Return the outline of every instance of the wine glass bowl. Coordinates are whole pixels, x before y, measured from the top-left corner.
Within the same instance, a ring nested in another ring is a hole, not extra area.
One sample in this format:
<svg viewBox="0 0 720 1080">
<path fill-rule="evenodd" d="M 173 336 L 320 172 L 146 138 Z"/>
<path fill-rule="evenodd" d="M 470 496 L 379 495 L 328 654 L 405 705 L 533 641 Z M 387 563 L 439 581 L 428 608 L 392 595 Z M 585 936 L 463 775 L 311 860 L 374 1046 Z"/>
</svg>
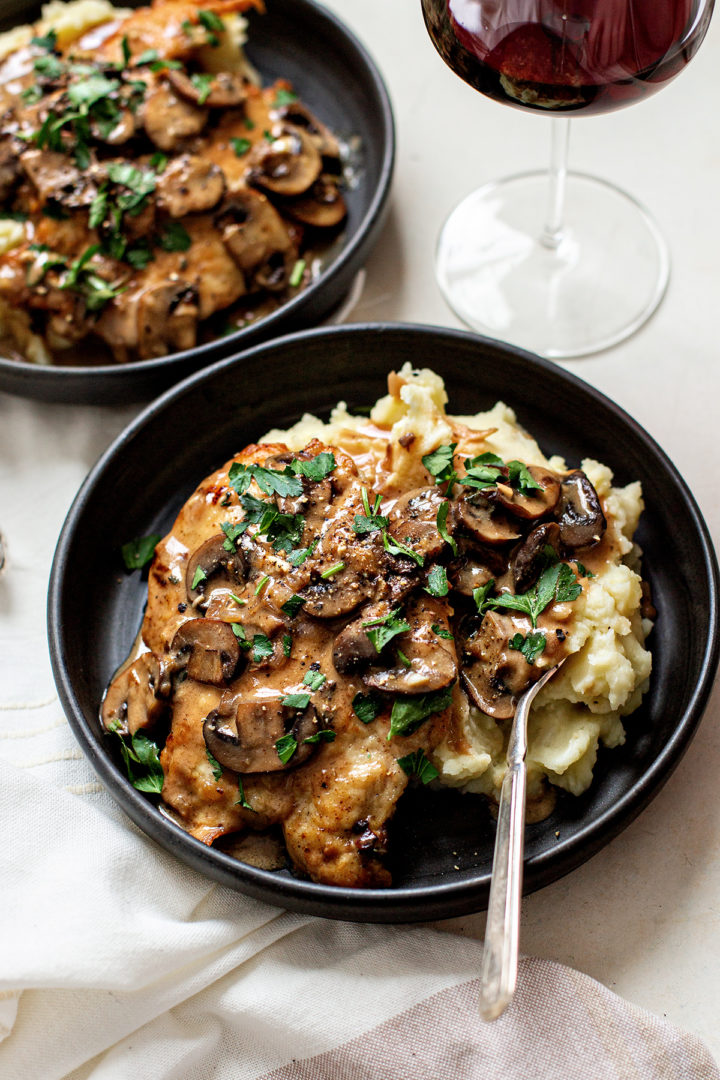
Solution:
<svg viewBox="0 0 720 1080">
<path fill-rule="evenodd" d="M 421 0 L 426 27 L 437 52 L 456 74 L 483 95 L 505 105 L 553 117 L 553 151 L 549 173 L 530 173 L 494 182 L 471 194 L 451 213 L 438 241 L 436 268 L 439 284 L 452 309 L 472 328 L 554 358 L 579 356 L 601 350 L 626 338 L 648 319 L 663 297 L 669 276 L 669 256 L 665 240 L 649 214 L 637 201 L 607 182 L 566 170 L 569 117 L 604 114 L 641 101 L 667 85 L 691 61 L 707 32 L 714 0 Z"/>
</svg>

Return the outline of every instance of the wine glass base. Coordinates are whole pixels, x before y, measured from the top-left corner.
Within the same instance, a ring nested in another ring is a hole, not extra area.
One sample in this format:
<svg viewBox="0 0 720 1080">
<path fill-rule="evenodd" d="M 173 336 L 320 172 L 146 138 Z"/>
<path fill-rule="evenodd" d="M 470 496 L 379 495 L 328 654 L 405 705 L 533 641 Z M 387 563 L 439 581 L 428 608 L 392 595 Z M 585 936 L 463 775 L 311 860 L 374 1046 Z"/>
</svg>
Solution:
<svg viewBox="0 0 720 1080">
<path fill-rule="evenodd" d="M 436 273 L 441 290 L 452 309 L 470 328 L 555 359 L 585 356 L 621 342 L 641 327 L 657 308 L 667 287 L 670 266 L 667 245 L 652 218 L 636 200 L 609 183 L 584 174 L 568 172 L 563 227 L 557 247 L 546 244 L 541 236 L 549 190 L 548 173 L 538 172 L 509 177 L 487 185 L 472 193 L 451 212 L 438 239 Z"/>
</svg>

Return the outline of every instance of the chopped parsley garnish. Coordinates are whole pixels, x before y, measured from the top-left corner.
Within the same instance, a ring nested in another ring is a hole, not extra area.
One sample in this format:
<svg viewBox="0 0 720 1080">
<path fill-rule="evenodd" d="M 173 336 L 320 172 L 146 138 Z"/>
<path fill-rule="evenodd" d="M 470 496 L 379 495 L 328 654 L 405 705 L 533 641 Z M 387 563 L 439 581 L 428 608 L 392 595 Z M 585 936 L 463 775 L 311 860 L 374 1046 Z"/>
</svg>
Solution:
<svg viewBox="0 0 720 1080">
<path fill-rule="evenodd" d="M 354 532 L 359 535 L 364 535 L 376 531 L 385 529 L 389 524 L 389 518 L 377 513 L 382 500 L 381 494 L 376 496 L 374 507 L 371 511 L 367 490 L 364 486 L 362 489 L 362 498 L 364 511 L 364 515 L 355 515 L 352 527 Z"/>
<path fill-rule="evenodd" d="M 454 484 L 457 478 L 457 474 L 454 468 L 454 453 L 457 443 L 440 445 L 435 451 L 423 456 L 422 461 L 425 467 L 435 479 L 436 484 L 447 484 L 445 494 L 450 496 Z"/>
<path fill-rule="evenodd" d="M 244 126 L 246 130 L 255 130 L 256 124 L 253 120 L 248 117 L 244 118 Z"/>
<path fill-rule="evenodd" d="M 238 596 L 234 592 L 230 592 L 229 594 L 231 598 L 234 602 L 240 606 L 245 606 L 248 601 Z"/>
<path fill-rule="evenodd" d="M 400 616 L 400 608 L 396 608 L 384 617 L 368 621 L 361 624 L 378 655 L 394 637 L 411 629 L 410 624 Z"/>
<path fill-rule="evenodd" d="M 124 291 L 123 287 L 116 287 L 93 271 L 88 265 L 93 258 L 100 250 L 100 246 L 96 244 L 86 249 L 81 256 L 72 262 L 69 267 L 64 279 L 60 285 L 60 289 L 72 291 L 82 296 L 88 311 L 100 311 L 106 304 Z"/>
<path fill-rule="evenodd" d="M 162 249 L 168 252 L 186 252 L 190 247 L 192 242 L 190 236 L 181 223 L 172 220 L 165 225 L 159 238 L 159 242 Z"/>
<path fill-rule="evenodd" d="M 326 677 L 321 671 L 310 669 L 305 675 L 303 679 L 303 684 L 309 686 L 312 691 L 318 690 L 323 686 L 326 681 Z"/>
<path fill-rule="evenodd" d="M 503 593 L 488 602 L 488 606 L 517 610 L 529 616 L 531 620 L 533 628 L 537 628 L 537 617 L 553 602 L 574 601 L 583 590 L 569 565 L 565 563 L 557 563 L 544 570 L 535 586 L 523 594 L 517 595 Z"/>
<path fill-rule="evenodd" d="M 239 498 L 246 512 L 246 517 L 243 523 L 246 528 L 250 524 L 258 524 L 257 535 L 266 537 L 276 551 L 291 552 L 300 541 L 304 528 L 304 518 L 299 514 L 293 515 L 281 513 L 275 506 L 246 493 Z"/>
<path fill-rule="evenodd" d="M 36 104 L 43 96 L 43 91 L 38 85 L 34 85 L 27 88 L 21 92 L 21 99 L 28 105 Z"/>
<path fill-rule="evenodd" d="M 248 521 L 244 521 L 234 524 L 227 521 L 221 523 L 221 528 L 227 539 L 223 542 L 223 548 L 229 552 L 235 552 L 237 541 L 247 528 L 249 523 Z"/>
<path fill-rule="evenodd" d="M 163 152 L 156 152 L 151 157 L 149 163 L 150 167 L 155 173 L 159 175 L 163 173 L 167 167 L 169 159 Z"/>
<path fill-rule="evenodd" d="M 207 574 L 199 564 L 196 568 L 191 585 L 191 590 L 196 590 L 199 584 L 203 581 L 207 580 Z"/>
<path fill-rule="evenodd" d="M 154 260 L 153 252 L 149 244 L 146 240 L 139 240 L 130 248 L 125 251 L 124 258 L 126 262 L 136 269 L 145 269 L 150 262 Z"/>
<path fill-rule="evenodd" d="M 98 102 L 118 90 L 121 84 L 117 79 L 110 79 L 99 73 L 93 73 L 73 83 L 68 87 L 67 94 L 68 99 L 75 108 L 89 110 Z"/>
<path fill-rule="evenodd" d="M 292 733 L 288 733 L 277 740 L 275 746 L 279 758 L 283 765 L 288 763 L 295 753 L 298 745 L 296 740 Z"/>
<path fill-rule="evenodd" d="M 397 653 L 397 657 L 401 664 L 407 668 L 409 668 L 412 666 L 412 662 L 400 648 L 398 647 L 396 651 Z"/>
<path fill-rule="evenodd" d="M 345 569 L 345 563 L 341 561 L 328 568 L 320 574 L 321 579 L 328 579 Z"/>
<path fill-rule="evenodd" d="M 445 629 L 438 623 L 434 623 L 431 627 L 432 630 L 438 637 L 451 640 L 454 640 L 454 635 L 449 631 Z"/>
<path fill-rule="evenodd" d="M 295 618 L 298 613 L 307 600 L 297 594 L 293 594 L 289 599 L 282 604 L 281 609 L 290 618 Z"/>
<path fill-rule="evenodd" d="M 424 557 L 400 541 L 390 537 L 384 528 L 382 533 L 383 539 L 383 545 L 386 551 L 394 555 L 400 555 L 408 557 L 415 561 L 421 568 L 424 564 Z"/>
<path fill-rule="evenodd" d="M 234 152 L 237 157 L 242 157 L 249 151 L 252 145 L 251 141 L 246 138 L 234 137 L 230 139 L 230 143 Z"/>
<path fill-rule="evenodd" d="M 490 602 L 488 598 L 493 589 L 496 581 L 492 578 L 483 585 L 473 589 L 473 599 L 476 605 L 478 613 L 482 615 L 488 608 Z"/>
<path fill-rule="evenodd" d="M 207 748 L 206 751 L 206 756 L 212 769 L 214 779 L 217 781 L 222 777 L 223 772 L 223 768 Z"/>
<path fill-rule="evenodd" d="M 273 103 L 274 107 L 279 107 L 291 104 L 298 100 L 297 94 L 284 88 L 282 88 L 277 91 L 275 99 Z"/>
<path fill-rule="evenodd" d="M 595 573 L 589 570 L 579 561 L 575 560 L 575 564 L 577 569 L 577 572 L 580 577 L 591 578 L 596 577 Z"/>
<path fill-rule="evenodd" d="M 116 197 L 116 205 L 122 212 L 128 212 L 135 217 L 144 207 L 147 197 L 155 191 L 156 183 L 156 178 L 154 170 L 139 168 L 128 162 L 110 162 L 107 166 L 107 174 L 111 181 L 127 190 Z"/>
<path fill-rule="evenodd" d="M 287 658 L 291 657 L 292 645 L 292 636 L 288 634 L 284 634 L 282 638 L 283 655 Z"/>
<path fill-rule="evenodd" d="M 352 708 L 356 716 L 362 723 L 367 724 L 373 721 L 383 710 L 384 705 L 382 699 L 377 695 L 371 692 L 365 695 L 359 691 L 352 700 Z"/>
<path fill-rule="evenodd" d="M 164 776 L 159 757 L 159 747 L 144 734 L 137 732 L 130 736 L 123 736 L 115 729 L 114 734 L 118 735 L 120 742 L 120 749 L 128 776 L 133 786 L 138 790 L 148 793 L 158 794 L 162 791 Z"/>
<path fill-rule="evenodd" d="M 316 537 L 308 547 L 296 550 L 287 555 L 287 559 L 290 564 L 295 567 L 302 565 L 310 555 L 312 555 L 319 541 Z"/>
<path fill-rule="evenodd" d="M 273 645 L 265 634 L 254 634 L 251 650 L 251 658 L 253 662 L 258 663 L 265 659 L 270 658 L 273 654 Z"/>
<path fill-rule="evenodd" d="M 198 105 L 204 105 L 212 93 L 212 87 L 215 77 L 213 74 L 205 73 L 195 73 L 190 76 L 190 81 L 198 93 Z"/>
<path fill-rule="evenodd" d="M 229 471 L 229 483 L 240 497 L 248 491 L 251 481 L 255 480 L 259 488 L 267 495 L 277 494 L 282 497 L 302 495 L 303 490 L 301 481 L 292 470 L 286 467 L 283 471 L 265 468 L 257 464 L 244 465 L 234 461 Z"/>
<path fill-rule="evenodd" d="M 486 452 L 473 458 L 465 459 L 464 463 L 466 470 L 466 475 L 459 480 L 461 484 L 482 490 L 495 485 L 502 476 L 503 460 L 491 452 Z"/>
<path fill-rule="evenodd" d="M 121 554 L 127 570 L 141 569 L 152 560 L 156 546 L 161 538 L 161 534 L 152 534 L 141 538 L 137 538 L 121 546 Z"/>
<path fill-rule="evenodd" d="M 397 758 L 397 763 L 405 772 L 409 776 L 417 776 L 423 784 L 427 784 L 439 775 L 438 771 L 426 756 L 423 749 L 419 749 L 414 752 L 401 758 Z"/>
<path fill-rule="evenodd" d="M 244 809 L 251 811 L 254 813 L 256 812 L 246 799 L 242 779 L 238 776 L 238 793 L 239 797 L 235 804 L 235 805 L 239 805 Z"/>
<path fill-rule="evenodd" d="M 524 636 L 520 633 L 516 633 L 508 642 L 510 650 L 520 651 L 529 665 L 533 665 L 535 660 L 544 650 L 546 646 L 546 636 L 540 631 L 536 631 Z"/>
<path fill-rule="evenodd" d="M 440 505 L 437 512 L 436 521 L 439 534 L 444 541 L 449 544 L 455 556 L 458 552 L 457 543 L 447 530 L 447 518 L 450 507 L 449 501 L 445 500 Z"/>
<path fill-rule="evenodd" d="M 20 211 L 0 210 L 0 220 L 11 220 L 17 222 L 22 223 L 28 220 L 28 214 Z"/>
<path fill-rule="evenodd" d="M 310 459 L 306 460 L 297 458 L 292 460 L 290 468 L 295 474 L 304 476 L 314 482 L 318 482 L 326 478 L 336 467 L 336 460 L 332 452 L 324 451 Z"/>
<path fill-rule="evenodd" d="M 403 696 L 397 696 L 392 706 L 390 730 L 388 736 L 388 740 L 395 736 L 406 736 L 411 734 L 415 731 L 431 716 L 441 712 L 450 706 L 452 699 L 452 686 L 423 695 Z"/>
<path fill-rule="evenodd" d="M 208 10 L 202 10 L 198 11 L 198 21 L 206 31 L 207 35 L 207 43 L 216 49 L 221 44 L 217 34 L 225 32 L 225 25 L 222 19 L 215 13 Z"/>
<path fill-rule="evenodd" d="M 64 74 L 65 66 L 57 56 L 52 53 L 40 57 L 35 60 L 33 66 L 36 73 L 41 76 L 52 80 L 56 80 Z"/>
<path fill-rule="evenodd" d="M 431 595 L 437 597 L 442 597 L 447 595 L 449 591 L 449 585 L 445 568 L 435 563 L 429 571 L 427 585 L 424 590 Z"/>
<path fill-rule="evenodd" d="M 271 579 L 268 575 L 263 575 L 258 583 L 257 587 L 255 589 L 254 595 L 258 596 Z"/>
<path fill-rule="evenodd" d="M 57 32 L 52 28 L 46 35 L 33 37 L 31 40 L 31 44 L 48 52 L 54 51 L 57 43 Z"/>
<path fill-rule="evenodd" d="M 244 628 L 241 624 L 233 622 L 231 625 L 231 629 L 237 638 L 241 648 L 247 651 L 251 648 L 252 643 L 248 641 Z"/>
<path fill-rule="evenodd" d="M 286 707 L 293 708 L 299 710 L 303 710 L 308 707 L 310 700 L 310 694 L 307 692 L 299 692 L 286 695 L 282 700 L 282 705 Z"/>
<path fill-rule="evenodd" d="M 310 736 L 304 739 L 302 743 L 312 744 L 316 744 L 322 741 L 330 742 L 335 740 L 336 736 L 336 732 L 328 727 L 324 729 L 320 729 Z"/>
<path fill-rule="evenodd" d="M 527 466 L 524 463 L 514 460 L 507 463 L 509 483 L 522 495 L 528 495 L 535 491 L 543 491 L 543 486 L 534 479 Z"/>
<path fill-rule="evenodd" d="M 289 278 L 289 285 L 292 287 L 296 287 L 301 284 L 306 265 L 306 259 L 298 259 L 294 265 Z"/>
</svg>

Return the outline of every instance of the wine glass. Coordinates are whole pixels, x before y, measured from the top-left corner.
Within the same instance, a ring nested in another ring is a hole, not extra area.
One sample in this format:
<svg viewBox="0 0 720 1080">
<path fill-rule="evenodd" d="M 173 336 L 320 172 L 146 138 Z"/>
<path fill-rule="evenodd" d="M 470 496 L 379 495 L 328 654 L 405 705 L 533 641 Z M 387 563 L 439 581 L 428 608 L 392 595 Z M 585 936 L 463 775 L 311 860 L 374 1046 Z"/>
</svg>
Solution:
<svg viewBox="0 0 720 1080">
<path fill-rule="evenodd" d="M 549 172 L 529 172 L 487 184 L 464 199 L 451 213 L 437 242 L 436 271 L 441 290 L 458 316 L 472 328 L 528 348 L 552 358 L 575 357 L 598 351 L 627 338 L 648 319 L 664 295 L 669 275 L 669 257 L 665 241 L 649 214 L 635 199 L 605 181 L 567 170 L 570 116 L 603 113 L 635 103 L 664 87 L 692 59 L 707 31 L 715 0 L 421 0 L 425 23 L 435 48 L 453 71 L 482 94 L 509 106 L 552 116 L 552 152 Z"/>
</svg>

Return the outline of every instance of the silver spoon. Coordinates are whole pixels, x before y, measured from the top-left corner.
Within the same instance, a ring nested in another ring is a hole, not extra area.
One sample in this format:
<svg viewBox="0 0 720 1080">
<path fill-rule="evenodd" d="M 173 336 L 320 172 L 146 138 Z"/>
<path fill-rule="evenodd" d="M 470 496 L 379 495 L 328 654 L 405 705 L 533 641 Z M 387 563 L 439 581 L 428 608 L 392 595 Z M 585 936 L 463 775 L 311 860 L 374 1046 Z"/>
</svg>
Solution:
<svg viewBox="0 0 720 1080">
<path fill-rule="evenodd" d="M 564 659 L 550 669 L 522 695 L 517 706 L 510 733 L 507 754 L 507 770 L 501 788 L 484 946 L 479 1006 L 481 1018 L 488 1021 L 498 1019 L 513 998 L 517 978 L 520 912 L 522 892 L 526 786 L 527 723 L 531 704 L 538 693 L 564 663 Z"/>
</svg>

